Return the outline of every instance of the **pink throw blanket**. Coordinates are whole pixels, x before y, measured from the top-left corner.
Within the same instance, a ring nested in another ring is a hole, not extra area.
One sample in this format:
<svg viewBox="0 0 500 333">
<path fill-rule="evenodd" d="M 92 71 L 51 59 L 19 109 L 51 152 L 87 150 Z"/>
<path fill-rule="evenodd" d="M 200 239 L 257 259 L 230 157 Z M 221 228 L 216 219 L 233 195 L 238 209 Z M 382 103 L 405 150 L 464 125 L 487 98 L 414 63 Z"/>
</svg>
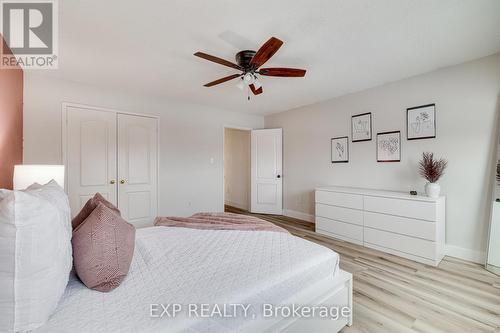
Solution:
<svg viewBox="0 0 500 333">
<path fill-rule="evenodd" d="M 256 231 L 271 231 L 288 233 L 288 231 L 269 222 L 255 217 L 244 215 L 229 213 L 197 213 L 188 218 L 176 217 L 156 217 L 154 224 L 156 226 L 179 227 L 198 229 L 213 230 L 233 230 Z"/>
</svg>

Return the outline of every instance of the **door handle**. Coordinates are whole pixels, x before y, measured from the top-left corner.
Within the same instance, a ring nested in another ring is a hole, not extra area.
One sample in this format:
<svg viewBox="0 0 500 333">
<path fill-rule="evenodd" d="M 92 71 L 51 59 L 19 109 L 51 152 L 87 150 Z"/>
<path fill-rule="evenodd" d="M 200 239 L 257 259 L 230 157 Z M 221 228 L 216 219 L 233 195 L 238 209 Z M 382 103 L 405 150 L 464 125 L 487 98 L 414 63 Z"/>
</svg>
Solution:
<svg viewBox="0 0 500 333">
<path fill-rule="evenodd" d="M 116 181 L 114 180 L 110 180 L 110 184 L 112 184 L 112 185 L 116 183 Z"/>
<path fill-rule="evenodd" d="M 125 184 L 126 181 L 122 179 L 121 181 L 120 179 L 120 184 Z"/>
<path fill-rule="evenodd" d="M 278 174 L 277 177 L 278 179 L 281 178 L 281 175 Z"/>
</svg>

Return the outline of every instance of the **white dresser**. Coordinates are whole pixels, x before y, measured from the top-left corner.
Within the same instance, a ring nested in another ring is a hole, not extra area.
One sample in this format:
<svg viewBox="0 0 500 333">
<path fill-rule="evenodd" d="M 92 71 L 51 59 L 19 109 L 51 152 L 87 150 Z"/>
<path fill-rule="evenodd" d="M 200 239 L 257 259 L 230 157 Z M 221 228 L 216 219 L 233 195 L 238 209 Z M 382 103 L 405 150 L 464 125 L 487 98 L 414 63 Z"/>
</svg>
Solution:
<svg viewBox="0 0 500 333">
<path fill-rule="evenodd" d="M 316 232 L 339 239 L 365 246 L 427 264 L 437 266 L 444 256 L 445 234 L 445 196 L 434 199 L 424 196 L 414 196 L 401 192 L 387 191 L 333 186 L 317 188 L 315 192 L 316 211 L 315 216 Z"/>
</svg>

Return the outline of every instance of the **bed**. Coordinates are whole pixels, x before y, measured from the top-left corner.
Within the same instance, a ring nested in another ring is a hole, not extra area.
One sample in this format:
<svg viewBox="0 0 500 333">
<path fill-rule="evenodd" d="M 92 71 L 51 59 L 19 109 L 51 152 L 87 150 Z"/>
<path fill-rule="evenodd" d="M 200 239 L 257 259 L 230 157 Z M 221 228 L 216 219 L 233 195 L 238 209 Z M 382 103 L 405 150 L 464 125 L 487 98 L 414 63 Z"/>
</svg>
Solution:
<svg viewBox="0 0 500 333">
<path fill-rule="evenodd" d="M 332 250 L 286 233 L 269 231 L 203 230 L 160 226 L 137 229 L 135 250 L 129 274 L 120 287 L 109 293 L 103 293 L 86 288 L 73 274 L 57 309 L 47 324 L 36 332 L 258 332 L 294 331 L 335 332 L 352 323 L 352 314 L 335 320 L 320 318 L 299 318 L 292 316 L 272 316 L 264 318 L 263 309 L 264 304 L 273 305 L 331 305 L 352 307 L 352 275 L 339 269 L 339 255 Z M 208 318 L 202 316 L 204 304 L 219 305 L 219 310 L 228 305 L 227 312 Z M 173 316 L 174 306 L 181 310 Z M 242 306 L 248 307 L 244 312 Z"/>
</svg>

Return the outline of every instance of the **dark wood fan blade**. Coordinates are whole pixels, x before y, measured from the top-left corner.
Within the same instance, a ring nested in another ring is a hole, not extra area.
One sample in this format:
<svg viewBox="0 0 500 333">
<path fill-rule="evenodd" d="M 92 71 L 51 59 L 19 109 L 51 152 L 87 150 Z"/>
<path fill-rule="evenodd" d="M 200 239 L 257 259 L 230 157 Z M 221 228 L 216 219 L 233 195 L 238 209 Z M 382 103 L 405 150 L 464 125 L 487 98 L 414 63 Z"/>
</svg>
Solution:
<svg viewBox="0 0 500 333">
<path fill-rule="evenodd" d="M 266 76 L 288 77 L 304 77 L 306 73 L 306 70 L 302 69 L 288 68 L 263 68 L 259 70 L 259 74 Z"/>
<path fill-rule="evenodd" d="M 274 37 L 271 37 L 256 53 L 252 59 L 250 63 L 255 69 L 257 69 L 270 59 L 278 50 L 283 44 L 284 42 Z"/>
<path fill-rule="evenodd" d="M 254 84 L 250 84 L 249 86 L 254 95 L 258 95 L 262 93 L 263 93 L 263 90 L 261 86 L 259 89 L 257 89 L 255 88 Z"/>
<path fill-rule="evenodd" d="M 206 87 L 209 87 L 220 84 L 225 82 L 236 78 L 241 76 L 241 74 L 235 74 L 228 76 L 203 85 Z"/>
<path fill-rule="evenodd" d="M 197 52 L 193 55 L 213 62 L 236 69 L 241 70 L 242 70 L 242 67 L 238 66 L 238 65 L 226 60 L 201 52 Z"/>
</svg>

